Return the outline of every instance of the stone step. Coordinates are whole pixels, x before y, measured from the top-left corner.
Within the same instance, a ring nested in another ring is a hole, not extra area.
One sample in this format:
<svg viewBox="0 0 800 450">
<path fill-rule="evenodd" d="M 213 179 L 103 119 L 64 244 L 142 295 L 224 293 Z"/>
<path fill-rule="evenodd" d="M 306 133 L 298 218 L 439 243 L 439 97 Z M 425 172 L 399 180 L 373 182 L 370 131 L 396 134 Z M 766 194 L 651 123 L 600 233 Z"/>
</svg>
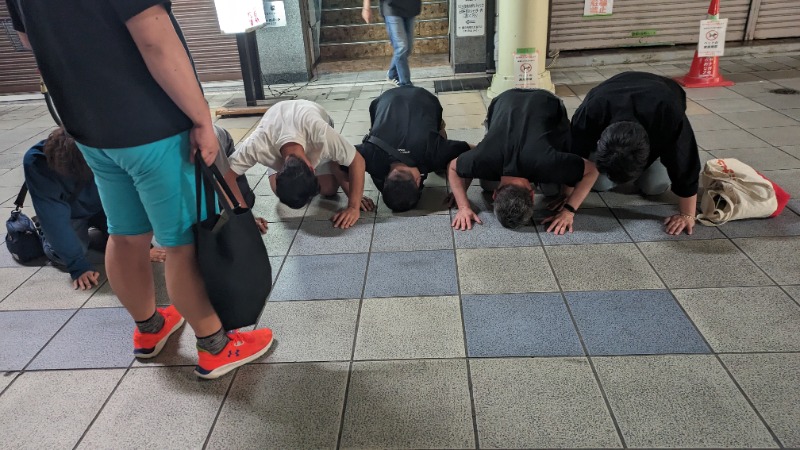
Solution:
<svg viewBox="0 0 800 450">
<path fill-rule="evenodd" d="M 364 24 L 361 14 L 363 9 L 360 6 L 352 8 L 327 9 L 322 11 L 321 17 L 322 25 L 327 26 L 358 24 Z M 421 14 L 417 16 L 417 20 L 448 18 L 448 2 L 425 2 L 422 6 Z M 380 15 L 378 5 L 372 7 L 372 20 L 376 23 L 383 23 L 383 17 Z"/>
<path fill-rule="evenodd" d="M 388 40 L 383 40 L 379 41 L 342 43 L 324 43 L 320 44 L 320 58 L 325 61 L 340 60 L 352 60 L 370 57 L 380 57 L 391 56 L 393 52 L 391 44 Z M 428 37 L 416 38 L 414 41 L 413 54 L 437 54 L 448 53 L 449 49 L 449 36 L 438 36 L 436 37 Z"/>
<path fill-rule="evenodd" d="M 320 38 L 321 43 L 341 43 L 364 42 L 389 40 L 385 24 L 378 24 L 345 25 L 335 26 L 322 26 Z M 416 38 L 437 37 L 446 37 L 448 34 L 449 23 L 446 17 L 441 19 L 436 19 L 422 20 L 415 23 L 415 31 L 414 35 Z"/>
</svg>

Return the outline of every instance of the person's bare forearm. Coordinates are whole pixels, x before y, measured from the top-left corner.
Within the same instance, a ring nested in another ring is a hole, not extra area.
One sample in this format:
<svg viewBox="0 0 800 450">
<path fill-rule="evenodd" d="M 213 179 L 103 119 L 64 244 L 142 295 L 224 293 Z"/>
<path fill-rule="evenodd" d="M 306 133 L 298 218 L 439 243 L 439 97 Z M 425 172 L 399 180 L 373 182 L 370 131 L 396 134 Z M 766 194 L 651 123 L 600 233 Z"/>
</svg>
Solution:
<svg viewBox="0 0 800 450">
<path fill-rule="evenodd" d="M 240 206 L 245 208 L 248 207 L 242 193 L 238 186 L 237 180 L 238 176 L 233 170 L 229 170 L 224 176 L 225 182 L 231 189 L 235 197 L 235 202 L 239 204 Z"/>
<path fill-rule="evenodd" d="M 212 126 L 209 110 L 187 52 L 173 26 L 168 14 L 162 5 L 156 5 L 129 19 L 126 24 L 151 74 L 159 85 L 196 126 Z"/>
<path fill-rule="evenodd" d="M 32 49 L 27 33 L 19 32 L 17 32 L 20 42 L 24 48 L 28 50 L 32 50 Z"/>
<path fill-rule="evenodd" d="M 360 209 L 364 191 L 365 179 L 365 161 L 361 155 L 357 153 L 354 158 L 348 169 L 349 179 L 348 206 L 350 208 Z"/>
<path fill-rule="evenodd" d="M 566 203 L 573 207 L 574 209 L 578 209 L 589 194 L 599 175 L 598 171 L 593 163 L 585 159 L 585 168 L 583 177 L 580 182 L 578 182 L 570 194 L 567 195 Z"/>
<path fill-rule="evenodd" d="M 371 8 L 371 0 L 363 0 L 363 2 L 362 7 L 366 9 L 367 9 Z"/>
<path fill-rule="evenodd" d="M 347 197 L 350 198 L 350 182 L 347 175 L 345 175 L 344 171 L 340 168 L 339 164 L 334 161 L 332 161 L 327 164 L 331 164 L 330 170 L 339 185 Z"/>
<path fill-rule="evenodd" d="M 693 217 L 697 216 L 696 215 L 696 211 L 697 195 L 692 195 L 694 196 L 683 198 L 682 196 L 679 200 L 679 209 L 681 214 Z"/>
<path fill-rule="evenodd" d="M 452 193 L 458 208 L 461 209 L 469 208 L 470 205 L 467 194 L 467 187 L 471 182 L 471 180 L 465 180 L 458 175 L 456 171 L 456 164 L 457 158 L 451 161 L 448 167 L 448 180 L 451 187 Z"/>
</svg>

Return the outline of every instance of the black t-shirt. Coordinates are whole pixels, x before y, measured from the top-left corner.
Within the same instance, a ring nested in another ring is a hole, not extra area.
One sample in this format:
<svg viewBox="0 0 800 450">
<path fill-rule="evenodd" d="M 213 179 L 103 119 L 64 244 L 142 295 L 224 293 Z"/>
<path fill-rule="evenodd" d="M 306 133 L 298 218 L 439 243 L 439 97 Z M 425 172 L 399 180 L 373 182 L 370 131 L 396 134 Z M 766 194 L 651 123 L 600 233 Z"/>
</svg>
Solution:
<svg viewBox="0 0 800 450">
<path fill-rule="evenodd" d="M 386 91 L 372 102 L 370 106 L 371 127 L 370 134 L 379 138 L 396 149 L 406 150 L 422 174 L 445 169 L 451 160 L 469 150 L 469 143 L 445 139 L 439 133 L 442 117 L 442 107 L 437 97 L 425 89 L 411 86 L 403 86 Z M 356 147 L 366 161 L 366 169 L 378 188 L 382 190 L 383 183 L 390 170 L 390 165 L 398 161 L 376 145 L 366 142 Z"/>
<path fill-rule="evenodd" d="M 700 168 L 699 154 L 693 130 L 685 113 L 686 107 L 686 93 L 674 80 L 653 74 L 640 72 L 626 72 L 608 79 L 590 91 L 572 118 L 572 152 L 586 158 L 596 150 L 597 143 L 606 127 L 613 123 L 623 121 L 636 121 L 644 127 L 648 134 L 650 142 L 650 152 L 648 166 L 659 158 L 666 168 L 672 184 L 672 192 L 681 197 L 688 197 L 697 194 Z"/>
<path fill-rule="evenodd" d="M 460 156 L 455 167 L 458 175 L 464 178 L 478 178 L 496 182 L 503 176 L 521 177 L 537 183 L 553 183 L 574 186 L 583 178 L 585 164 L 582 158 L 569 152 L 570 135 L 569 123 L 563 103 L 558 97 L 544 90 L 511 89 L 496 97 L 490 105 L 487 118 L 488 132 L 484 139 L 472 150 Z"/>
<path fill-rule="evenodd" d="M 397 16 L 407 18 L 411 18 L 420 14 L 421 10 L 421 0 L 381 0 L 380 5 L 381 13 L 384 17 L 389 16 Z"/>
<path fill-rule="evenodd" d="M 171 2 L 159 0 L 6 0 L 16 30 L 27 34 L 34 52 L 38 66 L 66 129 L 79 143 L 96 148 L 117 148 L 137 146 L 157 141 L 190 129 L 192 122 L 175 104 L 150 74 L 138 49 L 125 25 L 126 21 L 152 6 L 162 4 L 171 11 Z M 180 39 L 185 40 L 171 12 L 170 17 Z"/>
</svg>

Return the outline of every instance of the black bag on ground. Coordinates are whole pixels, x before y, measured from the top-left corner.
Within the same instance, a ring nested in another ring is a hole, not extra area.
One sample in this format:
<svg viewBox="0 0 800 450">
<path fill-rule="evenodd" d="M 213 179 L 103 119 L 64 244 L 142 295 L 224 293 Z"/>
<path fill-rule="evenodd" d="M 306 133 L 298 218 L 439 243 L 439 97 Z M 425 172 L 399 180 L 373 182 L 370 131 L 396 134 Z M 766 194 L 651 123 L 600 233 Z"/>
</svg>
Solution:
<svg viewBox="0 0 800 450">
<path fill-rule="evenodd" d="M 21 263 L 25 263 L 38 258 L 44 256 L 43 245 L 39 234 L 34 222 L 21 211 L 25 199 L 27 195 L 27 187 L 24 183 L 14 203 L 16 207 L 11 213 L 10 218 L 6 221 L 7 234 L 6 239 L 7 249 L 14 259 Z"/>
<path fill-rule="evenodd" d="M 197 259 L 200 271 L 212 305 L 219 316 L 225 330 L 232 330 L 256 324 L 272 287 L 271 268 L 266 248 L 251 211 L 238 205 L 234 209 L 224 200 L 219 203 L 224 207 L 221 214 L 215 212 L 215 192 L 223 199 L 223 191 L 230 199 L 235 198 L 216 166 L 208 167 L 197 157 L 196 166 L 197 223 L 194 227 Z M 208 213 L 206 220 L 200 220 L 203 192 Z"/>
</svg>

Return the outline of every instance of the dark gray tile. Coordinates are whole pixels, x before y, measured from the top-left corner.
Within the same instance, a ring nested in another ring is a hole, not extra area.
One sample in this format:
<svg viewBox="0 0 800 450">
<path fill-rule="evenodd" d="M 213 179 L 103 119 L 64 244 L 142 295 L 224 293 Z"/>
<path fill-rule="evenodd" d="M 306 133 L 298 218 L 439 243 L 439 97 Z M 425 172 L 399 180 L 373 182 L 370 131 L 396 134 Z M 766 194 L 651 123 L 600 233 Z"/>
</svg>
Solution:
<svg viewBox="0 0 800 450">
<path fill-rule="evenodd" d="M 47 266 L 42 268 L 11 293 L 0 304 L 0 310 L 33 310 L 56 309 L 78 309 L 97 291 L 97 287 L 90 290 L 74 290 L 70 274 L 52 266 Z M 100 279 L 101 286 L 106 281 L 104 269 L 97 267 L 101 274 Z"/>
<path fill-rule="evenodd" d="M 797 256 L 800 252 L 800 239 L 793 237 L 766 237 L 764 238 L 755 238 L 737 239 L 733 241 L 749 256 L 773 279 L 779 284 L 800 284 L 800 260 Z"/>
<path fill-rule="evenodd" d="M 386 359 L 436 358 L 451 358 L 464 357 L 464 342 L 461 317 L 461 311 L 458 297 L 418 297 L 396 298 L 364 299 L 362 306 L 354 359 L 361 360 Z"/>
<path fill-rule="evenodd" d="M 785 169 L 795 169 L 800 168 L 800 160 L 774 147 L 765 147 L 764 146 L 725 150 L 711 150 L 711 153 L 717 158 L 734 158 L 739 160 L 759 171 Z"/>
<path fill-rule="evenodd" d="M 734 130 L 739 128 L 737 125 L 732 123 L 724 118 L 714 114 L 705 114 L 703 115 L 695 115 L 690 117 L 691 126 L 694 131 L 705 131 L 728 130 Z"/>
<path fill-rule="evenodd" d="M 468 356 L 475 357 L 583 355 L 579 339 L 560 294 L 545 294 L 472 295 L 462 296 L 464 321 L 468 348 Z"/>
<path fill-rule="evenodd" d="M 704 149 L 709 151 L 748 148 L 761 148 L 767 146 L 768 143 L 743 130 L 719 130 L 717 131 L 699 131 L 695 133 L 698 145 Z"/>
<path fill-rule="evenodd" d="M 684 232 L 679 235 L 670 235 L 665 230 L 664 219 L 678 212 L 677 205 L 653 205 L 652 206 L 630 207 L 622 209 L 614 209 L 615 213 L 624 227 L 635 242 L 652 241 L 666 241 L 712 239 L 719 239 L 725 237 L 717 227 L 710 227 L 697 224 L 693 229 L 692 236 Z"/>
<path fill-rule="evenodd" d="M 519 247 L 517 248 L 499 248 L 461 249 L 457 250 L 459 279 L 461 292 L 465 294 L 492 294 L 538 292 L 551 292 L 559 289 L 542 247 Z"/>
<path fill-rule="evenodd" d="M 232 378 L 228 377 L 208 382 L 199 380 L 190 367 L 156 367 L 132 369 L 127 373 L 85 436 L 79 448 L 103 448 L 126 449 L 155 448 L 180 444 L 189 448 L 201 448 L 213 424 Z"/>
<path fill-rule="evenodd" d="M 659 355 L 655 356 L 613 357 L 595 357 L 593 361 L 612 409 L 628 446 L 649 448 L 662 447 L 695 448 L 702 447 L 718 448 L 729 447 L 777 447 L 772 437 L 713 355 Z"/>
<path fill-rule="evenodd" d="M 644 196 L 637 193 L 631 193 L 616 191 L 608 191 L 599 194 L 608 206 L 612 208 L 632 207 L 667 204 L 677 204 L 679 199 L 675 194 L 670 191 L 657 196 Z M 621 190 L 629 186 L 622 186 L 617 188 Z"/>
<path fill-rule="evenodd" d="M 449 215 L 449 205 L 445 202 L 448 193 L 446 188 L 442 187 L 428 187 L 424 188 L 419 202 L 416 208 L 402 213 L 395 213 L 388 208 L 383 201 L 378 202 L 377 213 L 378 217 L 392 217 L 396 216 L 405 217 L 424 216 L 438 214 Z"/>
<path fill-rule="evenodd" d="M 341 254 L 337 255 L 290 256 L 285 259 L 278 279 L 274 286 L 269 301 L 333 299 L 361 298 L 362 290 L 367 263 L 368 254 Z"/>
<path fill-rule="evenodd" d="M 640 249 L 663 279 L 669 288 L 689 288 L 739 286 L 764 286 L 773 284 L 751 261 L 728 240 L 717 239 L 717 240 L 649 242 L 639 244 Z"/>
<path fill-rule="evenodd" d="M 337 254 L 344 253 L 367 253 L 370 248 L 370 242 L 372 238 L 373 225 L 372 220 L 361 219 L 353 226 L 347 229 L 335 228 L 330 221 L 304 221 L 296 236 L 289 252 L 290 256 L 305 255 Z"/>
<path fill-rule="evenodd" d="M 664 290 L 649 290 L 647 291 L 621 291 L 569 292 L 565 294 L 574 318 L 590 355 L 617 355 L 683 353 L 710 353 L 708 348 L 700 335 L 668 291 Z"/>
<path fill-rule="evenodd" d="M 396 297 L 434 295 L 452 295 L 458 292 L 455 262 L 453 251 L 435 251 L 376 253 L 371 253 L 364 297 Z"/>
<path fill-rule="evenodd" d="M 775 170 L 762 172 L 763 175 L 771 181 L 777 184 L 794 198 L 800 198 L 800 169 L 787 169 L 785 170 Z"/>
<path fill-rule="evenodd" d="M 375 230 L 372 245 L 372 252 L 378 252 L 453 249 L 453 239 L 449 215 L 432 215 L 432 216 L 410 217 L 394 217 L 378 218 L 375 224 Z"/>
<path fill-rule="evenodd" d="M 0 307 L 2 307 L 2 301 L 10 294 L 39 270 L 39 267 L 22 267 L 15 263 L 17 267 L 4 267 L 0 268 Z M 4 244 L 1 249 L 5 249 Z"/>
<path fill-rule="evenodd" d="M 73 448 L 97 414 L 125 371 L 113 370 L 70 371 L 29 372 L 21 374 L 0 398 L 0 429 L 3 435 L 3 446 L 7 448 L 20 449 L 24 448 L 37 449 Z"/>
<path fill-rule="evenodd" d="M 466 360 L 417 360 L 413 361 L 372 362 L 355 362 L 353 366 L 341 440 L 341 448 L 471 448 L 475 446 L 467 375 Z"/>
<path fill-rule="evenodd" d="M 477 213 L 483 224 L 474 224 L 472 230 L 458 231 L 460 230 L 453 230 L 456 248 L 481 248 L 504 247 L 527 247 L 540 245 L 540 240 L 535 226 L 531 225 L 512 230 L 504 227 L 500 224 L 493 212 L 489 211 L 482 211 Z"/>
<path fill-rule="evenodd" d="M 268 302 L 258 324 L 258 328 L 265 327 L 271 328 L 275 337 L 275 343 L 265 362 L 333 361 L 351 359 L 358 312 L 359 300 L 350 300 L 332 300 L 321 302 Z"/>
<path fill-rule="evenodd" d="M 763 111 L 735 112 L 721 114 L 722 117 L 744 129 L 751 130 L 761 128 L 789 126 L 797 126 L 798 122 L 778 112 L 769 110 Z"/>
<path fill-rule="evenodd" d="M 208 449 L 259 448 L 266 446 L 273 448 L 336 448 L 347 379 L 348 363 L 310 363 L 306 364 L 262 364 L 246 366 L 239 370 L 208 442 Z"/>
<path fill-rule="evenodd" d="M 329 221 L 334 215 L 347 207 L 349 203 L 348 197 L 342 193 L 340 193 L 332 197 L 325 197 L 319 196 L 315 197 L 309 205 L 305 215 L 305 221 L 313 220 Z M 365 191 L 363 196 L 371 199 L 377 205 L 379 195 L 378 191 Z M 371 211 L 360 211 L 360 215 L 361 219 L 372 220 L 375 216 L 376 210 Z"/>
<path fill-rule="evenodd" d="M 729 355 L 720 355 L 723 361 L 739 384 L 785 448 L 800 448 L 800 429 L 797 425 L 800 421 L 800 392 L 797 388 L 800 384 L 800 354 Z"/>
<path fill-rule="evenodd" d="M 721 231 L 730 238 L 760 237 L 775 236 L 793 236 L 800 235 L 800 217 L 789 209 L 786 209 L 777 217 L 765 219 L 752 219 L 731 221 L 720 227 Z"/>
<path fill-rule="evenodd" d="M 50 311 L 24 311 L 0 312 L 0 371 L 22 370 L 36 354 L 72 315 L 75 311 L 69 310 L 54 310 Z"/>
<path fill-rule="evenodd" d="M 794 123 L 787 126 L 780 126 L 769 128 L 760 128 L 750 130 L 750 132 L 765 141 L 774 146 L 787 146 L 796 145 L 800 140 L 800 123 L 791 119 L 786 118 Z"/>
<path fill-rule="evenodd" d="M 797 338 L 800 334 L 800 307 L 785 294 L 778 286 L 772 287 L 674 290 L 675 296 L 709 343 L 716 352 L 755 352 L 800 351 L 800 342 Z"/>
<path fill-rule="evenodd" d="M 132 338 L 134 326 L 133 320 L 124 308 L 100 308 L 96 309 L 81 309 L 74 316 L 31 363 L 28 369 L 33 370 L 58 369 L 104 368 L 128 367 L 133 360 L 133 343 Z"/>
<path fill-rule="evenodd" d="M 270 223 L 267 234 L 262 237 L 268 252 L 269 256 L 286 256 L 298 231 L 300 225 L 300 221 L 293 221 L 291 222 L 282 222 Z"/>
<path fill-rule="evenodd" d="M 745 98 L 726 98 L 724 99 L 718 99 L 698 100 L 697 103 L 711 111 L 720 114 L 732 112 L 738 112 L 761 111 L 769 109 L 761 104 Z"/>
<path fill-rule="evenodd" d="M 512 359 L 472 359 L 470 365 L 480 448 L 572 448 L 585 447 L 598 448 L 621 447 L 615 429 L 587 360 L 583 358 L 516 358 Z"/>
<path fill-rule="evenodd" d="M 732 90 L 730 90 L 724 87 L 709 87 L 711 88 L 699 89 L 686 89 L 686 97 L 696 101 L 699 100 L 724 99 L 743 99 L 744 97 L 738 93 Z"/>
<path fill-rule="evenodd" d="M 579 213 L 575 215 L 573 227 L 574 231 L 559 235 L 547 231 L 550 223 L 542 224 L 543 219 L 552 215 L 550 211 L 541 211 L 535 218 L 543 245 L 582 244 L 615 243 L 626 242 L 631 242 L 630 238 L 608 208 L 595 208 L 593 209 L 581 209 Z"/>
<path fill-rule="evenodd" d="M 663 284 L 634 244 L 592 244 L 590 245 L 550 246 L 546 250 L 555 273 L 564 291 L 620 290 L 643 289 L 658 289 L 663 288 Z"/>
</svg>

